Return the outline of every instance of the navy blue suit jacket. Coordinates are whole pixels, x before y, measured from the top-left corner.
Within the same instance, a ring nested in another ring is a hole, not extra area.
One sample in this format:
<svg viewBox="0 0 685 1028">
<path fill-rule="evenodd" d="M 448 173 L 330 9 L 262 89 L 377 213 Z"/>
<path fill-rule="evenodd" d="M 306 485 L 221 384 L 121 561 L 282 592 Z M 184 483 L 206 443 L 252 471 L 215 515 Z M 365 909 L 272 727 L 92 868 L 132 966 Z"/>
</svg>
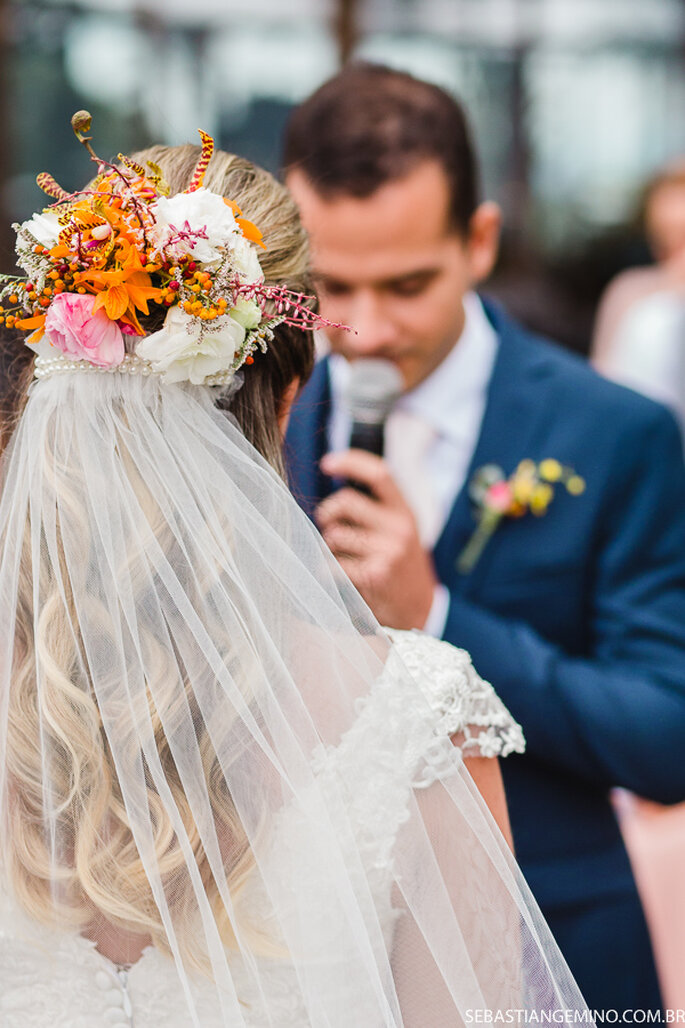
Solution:
<svg viewBox="0 0 685 1028">
<path fill-rule="evenodd" d="M 478 467 L 493 462 L 510 474 L 521 460 L 551 457 L 573 467 L 588 485 L 580 497 L 559 488 L 545 516 L 503 520 L 471 574 L 459 574 L 455 561 L 475 526 L 466 486 L 459 494 L 434 552 L 435 568 L 451 597 L 444 638 L 470 652 L 479 674 L 490 681 L 525 731 L 528 753 L 503 761 L 502 767 L 518 860 L 592 1008 L 656 1007 L 659 1001 L 650 950 L 627 856 L 609 800 L 609 788 L 616 785 L 668 804 L 685 798 L 685 483 L 680 436 L 673 418 L 662 407 L 598 376 L 582 360 L 530 335 L 496 309 L 486 306 L 500 339 L 483 421 L 467 481 Z M 308 513 L 331 488 L 317 465 L 326 448 L 326 424 L 330 399 L 326 361 L 320 362 L 292 412 L 286 449 L 294 492 Z"/>
</svg>

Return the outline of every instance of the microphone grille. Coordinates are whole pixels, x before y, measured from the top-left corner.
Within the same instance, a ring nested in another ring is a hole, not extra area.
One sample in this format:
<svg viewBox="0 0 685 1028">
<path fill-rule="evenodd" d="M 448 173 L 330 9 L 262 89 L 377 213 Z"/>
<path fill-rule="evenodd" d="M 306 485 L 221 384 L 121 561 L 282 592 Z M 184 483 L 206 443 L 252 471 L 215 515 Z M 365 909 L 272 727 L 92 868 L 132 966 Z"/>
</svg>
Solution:
<svg viewBox="0 0 685 1028">
<path fill-rule="evenodd" d="M 403 379 L 397 367 L 390 361 L 369 358 L 357 360 L 351 363 L 346 399 L 353 422 L 368 424 L 383 424 L 393 406 L 404 390 Z"/>
</svg>

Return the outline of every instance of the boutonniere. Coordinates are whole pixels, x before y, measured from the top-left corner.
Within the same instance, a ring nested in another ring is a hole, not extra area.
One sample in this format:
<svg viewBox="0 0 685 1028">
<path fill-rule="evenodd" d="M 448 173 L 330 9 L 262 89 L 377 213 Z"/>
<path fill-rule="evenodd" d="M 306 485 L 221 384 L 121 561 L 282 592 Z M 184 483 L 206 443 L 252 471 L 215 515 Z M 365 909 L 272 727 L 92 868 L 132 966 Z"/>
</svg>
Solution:
<svg viewBox="0 0 685 1028">
<path fill-rule="evenodd" d="M 494 464 L 484 465 L 475 472 L 469 484 L 469 495 L 474 504 L 477 527 L 456 561 L 459 573 L 466 574 L 473 570 L 487 543 L 496 530 L 503 518 L 519 518 L 530 512 L 536 516 L 543 516 L 555 496 L 555 486 L 563 485 L 568 493 L 575 496 L 581 495 L 585 488 L 585 481 L 571 468 L 563 465 L 555 459 L 547 458 L 538 463 L 531 460 L 522 460 L 510 477 L 506 478 L 502 469 Z"/>
</svg>

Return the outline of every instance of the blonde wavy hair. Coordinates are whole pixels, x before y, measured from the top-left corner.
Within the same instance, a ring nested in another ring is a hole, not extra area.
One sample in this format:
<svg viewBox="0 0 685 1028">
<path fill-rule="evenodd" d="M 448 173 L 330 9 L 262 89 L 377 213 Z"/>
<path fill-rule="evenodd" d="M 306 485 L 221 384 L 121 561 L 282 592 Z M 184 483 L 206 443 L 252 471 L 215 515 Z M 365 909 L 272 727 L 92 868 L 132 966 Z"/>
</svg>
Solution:
<svg viewBox="0 0 685 1028">
<path fill-rule="evenodd" d="M 9 823 L 4 850 L 10 887 L 26 911 L 38 921 L 83 929 L 102 919 L 117 930 L 148 936 L 161 951 L 169 951 L 163 923 L 132 833 L 103 721 L 89 676 L 74 598 L 87 582 L 68 577 L 65 567 L 52 568 L 44 546 L 35 566 L 29 510 L 20 562 L 12 685 L 10 689 L 6 754 Z M 236 201 L 263 232 L 268 248 L 260 260 L 267 280 L 305 292 L 309 286 L 307 242 L 289 193 L 267 173 L 240 157 L 218 151 L 211 160 L 204 185 Z M 174 761 L 165 725 L 173 724 L 175 710 L 194 708 L 195 700 L 178 657 L 150 635 L 144 637 L 147 709 L 144 713 L 174 802 L 184 824 L 221 936 L 228 947 L 235 945 L 235 930 L 222 900 Z M 278 331 L 269 351 L 250 368 L 231 407 L 247 438 L 278 471 L 282 471 L 278 418 L 285 391 L 294 378 L 305 379 L 312 367 L 312 335 L 289 328 Z M 225 864 L 225 874 L 234 908 L 255 861 L 224 779 L 214 743 L 203 725 L 198 736 L 202 764 Z M 166 893 L 173 896 L 173 911 L 190 930 L 179 939 L 184 959 L 207 970 L 192 933 L 193 886 L 181 872 L 187 863 L 172 823 L 148 774 L 148 804 L 153 814 L 155 856 Z M 191 588 L 208 590 L 212 585 L 182 571 L 185 556 L 132 462 L 127 462 L 124 443 L 121 458 L 145 519 L 145 527 Z M 79 467 L 59 467 L 51 451 L 42 456 L 55 494 L 81 529 L 86 549 L 90 531 L 87 512 L 79 503 Z M 199 147 L 154 147 L 134 155 L 139 162 L 153 161 L 161 167 L 173 194 L 186 188 L 199 155 Z M 225 625 L 206 626 L 228 662 L 239 664 L 244 681 L 251 679 L 250 656 L 226 638 Z M 45 801 L 55 815 L 59 848 L 45 829 Z M 8 417 L 18 414 L 26 401 L 27 378 L 14 398 Z M 128 717 L 118 728 L 118 740 L 134 734 Z M 221 735 L 231 731 L 230 711 Z M 256 944 L 269 949 L 269 941 L 257 937 Z M 40 597 L 40 609 L 33 609 L 35 596 Z"/>
</svg>

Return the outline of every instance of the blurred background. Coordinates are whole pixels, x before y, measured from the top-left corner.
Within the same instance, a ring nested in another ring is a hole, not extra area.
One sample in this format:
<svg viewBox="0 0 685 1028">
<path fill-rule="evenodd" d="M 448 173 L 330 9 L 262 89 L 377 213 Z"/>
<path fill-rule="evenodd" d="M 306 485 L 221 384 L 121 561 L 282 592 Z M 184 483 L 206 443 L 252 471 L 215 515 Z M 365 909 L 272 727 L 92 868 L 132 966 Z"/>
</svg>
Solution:
<svg viewBox="0 0 685 1028">
<path fill-rule="evenodd" d="M 0 221 L 0 271 L 13 269 L 9 221 L 27 219 L 43 202 L 34 174 L 48 169 L 65 188 L 80 186 L 90 171 L 69 127 L 70 114 L 83 106 L 93 112 L 97 151 L 107 157 L 152 143 L 194 141 L 201 126 L 218 141 L 277 172 L 280 136 L 288 110 L 352 56 L 378 60 L 438 82 L 461 97 L 469 112 L 481 159 L 484 193 L 504 207 L 505 235 L 500 263 L 487 291 L 504 300 L 514 315 L 585 354 L 597 301 L 604 284 L 620 269 L 649 261 L 638 214 L 644 181 L 666 161 L 685 152 L 685 0 L 286 0 L 0 0 Z"/>
</svg>

